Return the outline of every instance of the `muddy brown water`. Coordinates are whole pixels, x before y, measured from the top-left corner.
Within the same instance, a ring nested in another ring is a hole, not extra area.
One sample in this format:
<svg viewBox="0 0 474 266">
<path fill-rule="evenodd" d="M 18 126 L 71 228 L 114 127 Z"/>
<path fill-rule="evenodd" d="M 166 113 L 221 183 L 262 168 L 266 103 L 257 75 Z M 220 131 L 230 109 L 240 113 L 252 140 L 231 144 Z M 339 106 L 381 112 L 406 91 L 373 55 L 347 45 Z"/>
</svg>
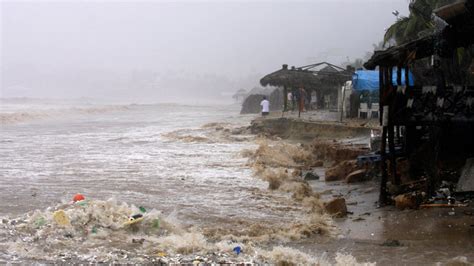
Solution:
<svg viewBox="0 0 474 266">
<path fill-rule="evenodd" d="M 0 216 L 7 222 L 23 217 L 37 209 L 45 213 L 59 204 L 68 204 L 75 193 L 84 193 L 88 199 L 105 200 L 112 198 L 128 204 L 158 210 L 162 218 L 187 230 L 195 229 L 202 233 L 213 231 L 208 241 L 217 241 L 223 235 L 240 231 L 248 233 L 248 227 L 257 224 L 280 227 L 293 222 L 303 216 L 300 206 L 294 203 L 288 194 L 268 191 L 266 182 L 254 177 L 240 151 L 257 148 L 252 135 L 230 133 L 232 129 L 248 125 L 253 116 L 238 116 L 238 107 L 218 106 L 135 105 L 124 108 L 98 109 L 88 112 L 68 107 L 66 114 L 58 116 L 57 108 L 47 115 L 20 120 L 16 119 L 1 126 L 0 153 Z M 341 263 L 354 264 L 349 258 L 362 262 L 376 262 L 380 264 L 431 264 L 448 261 L 459 255 L 473 262 L 472 217 L 464 216 L 459 212 L 447 218 L 445 210 L 410 211 L 400 212 L 389 208 L 375 209 L 376 191 L 365 193 L 377 184 L 348 185 L 338 183 L 327 184 L 323 181 L 310 181 L 314 191 L 333 190 L 325 198 L 341 194 L 358 205 L 349 205 L 349 210 L 355 213 L 348 218 L 335 220 L 338 230 L 334 236 L 313 236 L 307 239 L 285 241 L 275 240 L 255 245 L 264 250 L 271 250 L 273 246 L 291 247 L 289 260 L 301 257 L 295 250 L 334 263 L 337 253 L 350 253 Z M 53 245 L 48 249 L 31 249 L 35 243 L 9 230 L 10 226 L 1 226 L 0 262 L 62 262 Z M 129 236 L 121 234 L 112 239 L 118 243 L 103 244 L 99 249 L 89 238 L 76 261 L 95 262 L 94 255 L 117 253 L 117 249 L 130 250 L 129 257 L 103 257 L 105 261 L 133 262 L 133 255 L 150 262 L 150 257 L 141 256 L 140 248 L 121 241 L 130 241 Z M 388 247 L 380 245 L 389 238 L 399 240 L 402 246 Z M 170 242 L 177 245 L 190 240 L 184 237 Z M 254 258 L 256 254 L 247 254 L 243 261 Z M 213 122 L 220 122 L 207 128 L 202 125 Z M 188 256 L 208 254 L 196 251 Z M 41 113 L 48 113 L 49 108 L 42 108 Z M 352 221 L 361 215 L 364 220 Z M 231 258 L 239 262 L 238 255 Z M 269 261 L 276 256 L 273 252 Z M 31 248 L 27 253 L 25 247 Z"/>
</svg>

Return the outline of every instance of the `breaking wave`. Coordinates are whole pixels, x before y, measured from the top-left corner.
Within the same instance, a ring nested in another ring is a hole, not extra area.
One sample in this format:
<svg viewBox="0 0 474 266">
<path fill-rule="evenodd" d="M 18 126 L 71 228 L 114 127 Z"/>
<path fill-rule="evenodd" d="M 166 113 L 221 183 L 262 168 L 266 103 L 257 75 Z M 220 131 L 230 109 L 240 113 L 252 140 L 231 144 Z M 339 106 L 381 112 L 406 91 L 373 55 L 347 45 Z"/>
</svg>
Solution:
<svg viewBox="0 0 474 266">
<path fill-rule="evenodd" d="M 249 158 L 249 166 L 253 169 L 256 176 L 268 182 L 270 190 L 276 190 L 291 194 L 292 198 L 305 210 L 305 223 L 295 226 L 290 230 L 292 238 L 296 238 L 309 237 L 316 234 L 330 234 L 334 233 L 334 228 L 331 217 L 325 213 L 319 194 L 314 192 L 308 183 L 301 176 L 301 170 L 310 165 L 314 159 L 312 153 L 307 149 L 300 145 L 294 145 L 282 142 L 273 142 L 267 139 L 259 139 L 259 146 L 255 151 L 247 150 L 242 151 L 242 155 Z"/>
<path fill-rule="evenodd" d="M 162 136 L 170 140 L 175 140 L 184 142 L 189 143 L 214 143 L 219 142 L 224 143 L 249 141 L 254 139 L 254 135 L 251 135 L 247 127 L 238 126 L 228 123 L 209 123 L 202 126 L 198 129 L 183 129 L 177 130 L 162 134 Z"/>
<path fill-rule="evenodd" d="M 260 263 L 272 263 L 332 265 L 327 258 L 317 258 L 303 252 L 282 245 L 263 247 L 257 242 L 245 240 L 241 242 L 226 238 L 214 241 L 209 240 L 197 228 L 184 230 L 172 216 L 164 217 L 162 213 L 156 210 L 149 210 L 110 199 L 112 200 L 91 200 L 61 204 L 42 211 L 37 210 L 15 218 L 3 218 L 0 227 L 1 248 L 6 252 L 9 260 L 14 261 L 27 259 L 45 261 L 79 262 L 150 263 L 237 263 L 241 262 Z M 350 255 L 336 254 L 335 260 L 337 265 L 374 265 L 372 264 L 360 264 Z M 130 217 L 138 217 L 136 223 L 129 225 Z"/>
<path fill-rule="evenodd" d="M 124 105 L 122 106 L 113 106 L 91 107 L 75 107 L 60 109 L 47 109 L 33 110 L 17 111 L 4 113 L 0 113 L 0 125 L 7 125 L 28 122 L 32 121 L 62 118 L 73 115 L 81 115 L 100 114 L 109 112 L 120 111 L 124 111 L 129 110 L 129 107 Z"/>
<path fill-rule="evenodd" d="M 175 131 L 174 131 L 167 133 L 162 134 L 162 136 L 168 139 L 172 140 L 176 140 L 189 143 L 197 142 L 210 143 L 214 142 L 210 139 L 204 136 L 192 135 L 188 135 L 179 130 Z"/>
</svg>

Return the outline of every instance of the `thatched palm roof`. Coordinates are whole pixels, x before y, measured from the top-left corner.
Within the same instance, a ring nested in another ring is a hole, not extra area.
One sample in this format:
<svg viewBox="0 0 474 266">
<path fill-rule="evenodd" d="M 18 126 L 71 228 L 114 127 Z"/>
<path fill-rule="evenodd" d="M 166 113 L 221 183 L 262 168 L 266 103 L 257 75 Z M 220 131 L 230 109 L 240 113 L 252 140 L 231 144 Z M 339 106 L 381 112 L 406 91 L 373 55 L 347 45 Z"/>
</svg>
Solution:
<svg viewBox="0 0 474 266">
<path fill-rule="evenodd" d="M 320 63 L 314 64 L 301 67 L 288 69 L 287 64 L 283 65 L 281 69 L 265 76 L 260 81 L 261 85 L 264 86 L 270 85 L 275 86 L 300 87 L 313 88 L 325 85 L 338 85 L 352 78 L 352 72 L 346 70 L 326 62 L 322 62 Z M 321 70 L 313 70 L 317 67 L 324 66 Z"/>
<path fill-rule="evenodd" d="M 269 74 L 265 76 L 259 81 L 262 86 L 269 86 L 267 85 L 276 86 L 284 86 L 291 87 L 302 86 L 316 82 L 316 77 L 312 72 L 292 67 L 291 69 L 288 69 L 288 65 L 284 64 L 281 69 Z"/>
</svg>

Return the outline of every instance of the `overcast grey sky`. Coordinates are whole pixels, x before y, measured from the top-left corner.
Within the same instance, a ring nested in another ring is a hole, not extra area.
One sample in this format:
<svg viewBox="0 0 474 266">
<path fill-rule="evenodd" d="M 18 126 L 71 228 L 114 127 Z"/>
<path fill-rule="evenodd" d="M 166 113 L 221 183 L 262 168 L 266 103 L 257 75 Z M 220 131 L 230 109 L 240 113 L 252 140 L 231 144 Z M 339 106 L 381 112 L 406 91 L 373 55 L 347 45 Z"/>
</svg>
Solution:
<svg viewBox="0 0 474 266">
<path fill-rule="evenodd" d="M 127 96 L 127 89 L 140 90 L 140 81 L 155 76 L 166 76 L 169 80 L 163 84 L 154 79 L 155 85 L 175 87 L 184 91 L 191 88 L 195 79 L 220 79 L 225 85 L 217 86 L 214 90 L 236 90 L 253 82 L 257 85 L 258 77 L 279 68 L 282 63 L 301 65 L 324 60 L 339 64 L 346 60 L 361 57 L 382 39 L 385 29 L 396 20 L 391 11 L 399 10 L 402 15 L 408 14 L 408 0 L 299 1 L 288 1 L 178 2 L 146 1 L 142 2 L 80 1 L 47 2 L 41 1 L 1 1 L 1 52 L 2 90 L 0 96 L 73 96 L 104 97 L 117 91 Z M 184 87 L 179 79 L 189 80 Z"/>
</svg>

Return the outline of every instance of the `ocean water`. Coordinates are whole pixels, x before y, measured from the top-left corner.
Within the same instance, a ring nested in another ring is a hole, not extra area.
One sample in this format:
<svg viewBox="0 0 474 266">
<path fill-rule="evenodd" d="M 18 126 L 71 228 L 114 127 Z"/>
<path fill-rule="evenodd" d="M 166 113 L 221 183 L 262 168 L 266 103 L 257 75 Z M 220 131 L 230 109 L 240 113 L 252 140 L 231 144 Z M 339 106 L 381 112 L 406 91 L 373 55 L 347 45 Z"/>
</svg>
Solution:
<svg viewBox="0 0 474 266">
<path fill-rule="evenodd" d="M 207 243 L 225 240 L 236 241 L 232 236 L 265 237 L 266 229 L 289 225 L 302 217 L 302 209 L 286 194 L 268 192 L 268 183 L 254 177 L 252 170 L 247 166 L 248 159 L 241 155 L 242 151 L 257 148 L 254 137 L 245 130 L 253 116 L 239 116 L 239 106 L 191 106 L 172 104 L 140 105 L 120 105 L 62 104 L 46 102 L 20 102 L 2 102 L 0 140 L 0 215 L 3 226 L 0 232 L 2 240 L 0 257 L 5 261 L 59 261 L 65 257 L 85 262 L 91 260 L 116 261 L 120 258 L 109 254 L 115 249 L 134 253 L 127 257 L 144 259 L 141 253 L 153 254 L 153 247 L 126 246 L 137 237 L 149 237 L 149 232 L 133 234 L 122 228 L 129 215 L 138 212 L 137 205 L 153 212 L 145 217 L 158 217 L 170 226 L 158 236 L 174 239 L 147 240 L 150 244 L 175 243 L 161 248 L 172 255 L 183 253 L 179 246 L 195 243 L 196 236 L 183 236 L 183 232 L 197 234 Z M 66 211 L 71 219 L 81 212 L 82 216 L 71 221 L 72 228 L 58 228 L 51 214 L 60 209 Z M 75 193 L 81 193 L 90 201 L 88 205 L 79 207 L 70 202 Z M 217 248 L 209 249 L 208 244 L 196 245 L 189 255 L 199 255 Z M 105 244 L 93 237 L 98 228 L 102 228 L 111 240 Z M 109 223 L 102 223 L 110 217 L 120 217 Z M 74 254 L 71 240 L 78 249 Z M 256 254 L 247 254 L 249 259 L 255 258 Z M 100 243 L 102 251 L 93 248 Z M 88 217 L 86 222 L 78 223 Z"/>
<path fill-rule="evenodd" d="M 270 190 L 268 182 L 256 176 L 255 165 L 249 164 L 249 155 L 259 149 L 268 163 L 293 164 L 291 153 L 300 152 L 297 146 L 260 138 L 249 133 L 246 129 L 254 115 L 239 115 L 240 106 L 198 106 L 171 104 L 137 105 L 112 105 L 19 99 L 14 101 L 1 101 L 0 109 L 0 263 L 14 262 L 25 263 L 94 263 L 98 262 L 147 263 L 165 262 L 172 263 L 271 263 L 286 262 L 316 265 L 371 265 L 375 262 L 396 264 L 398 257 L 403 257 L 403 264 L 431 264 L 444 260 L 462 265 L 473 257 L 466 245 L 451 246 L 444 256 L 439 250 L 445 250 L 444 246 L 429 249 L 422 245 L 385 248 L 374 242 L 349 239 L 333 223 L 331 219 L 318 212 L 310 213 L 304 203 L 319 206 L 318 198 L 307 197 L 308 201 L 295 201 L 293 191 L 308 193 L 300 183 L 287 183 L 286 191 Z M 60 225 L 55 219 L 54 212 L 63 210 L 69 221 L 66 226 Z M 132 226 L 126 225 L 130 216 L 142 213 L 144 220 Z M 264 174 L 285 177 L 289 173 L 269 167 Z M 76 192 L 85 195 L 86 201 L 79 204 L 71 201 Z M 324 182 L 310 185 L 325 190 Z M 237 246 L 243 251 L 239 255 L 234 250 Z M 319 237 L 319 231 L 327 232 Z"/>
</svg>

